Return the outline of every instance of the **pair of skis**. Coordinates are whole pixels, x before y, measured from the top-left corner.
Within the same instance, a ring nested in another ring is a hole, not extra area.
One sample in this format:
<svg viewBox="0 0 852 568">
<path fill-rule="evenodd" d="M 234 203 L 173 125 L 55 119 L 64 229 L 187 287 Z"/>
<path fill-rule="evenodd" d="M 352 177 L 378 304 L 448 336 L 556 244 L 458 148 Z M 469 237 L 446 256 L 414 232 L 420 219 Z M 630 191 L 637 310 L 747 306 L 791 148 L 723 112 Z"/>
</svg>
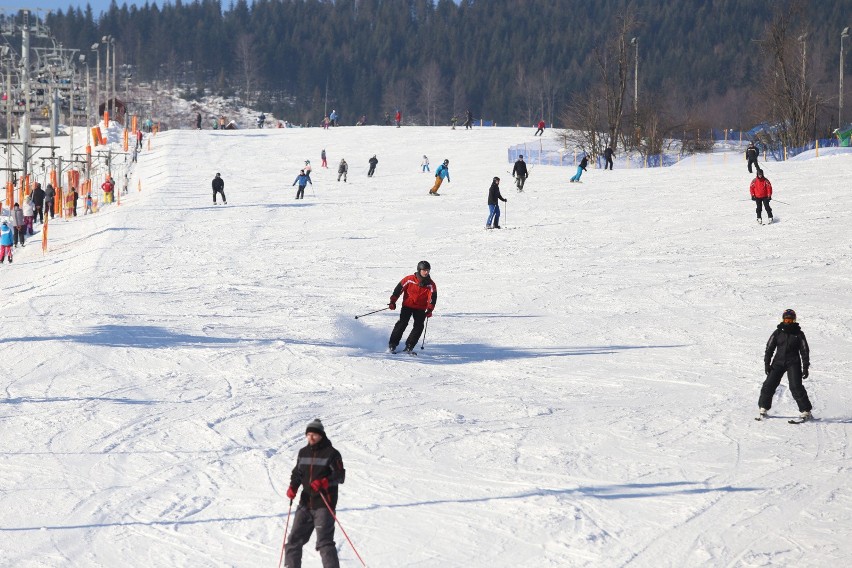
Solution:
<svg viewBox="0 0 852 568">
<path fill-rule="evenodd" d="M 792 419 L 788 420 L 788 424 L 802 424 L 815 419 L 811 416 L 809 417 Z M 769 416 L 764 414 L 756 417 L 755 418 L 756 421 L 763 421 L 769 418 Z"/>
</svg>

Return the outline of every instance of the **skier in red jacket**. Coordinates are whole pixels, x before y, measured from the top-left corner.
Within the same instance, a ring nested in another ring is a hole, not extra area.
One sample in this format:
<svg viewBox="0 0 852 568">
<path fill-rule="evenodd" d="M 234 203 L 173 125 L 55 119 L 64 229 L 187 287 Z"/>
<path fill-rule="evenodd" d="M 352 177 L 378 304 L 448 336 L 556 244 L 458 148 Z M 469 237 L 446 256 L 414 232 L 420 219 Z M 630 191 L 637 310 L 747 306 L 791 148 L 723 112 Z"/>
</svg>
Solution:
<svg viewBox="0 0 852 568">
<path fill-rule="evenodd" d="M 394 327 L 389 340 L 389 352 L 394 353 L 411 318 L 414 317 L 414 326 L 405 343 L 405 353 L 416 354 L 413 350 L 419 339 L 424 327 L 425 319 L 431 317 L 437 300 L 437 288 L 430 276 L 430 263 L 424 260 L 418 263 L 415 274 L 407 276 L 400 281 L 395 288 L 389 302 L 389 308 L 395 311 L 397 299 L 403 294 L 403 303 L 400 312 L 400 317 Z"/>
<path fill-rule="evenodd" d="M 772 210 L 769 204 L 772 196 L 772 187 L 770 181 L 764 177 L 764 173 L 762 169 L 758 168 L 756 173 L 757 177 L 751 182 L 750 189 L 751 199 L 756 202 L 756 208 L 757 222 L 763 225 L 762 214 L 762 208 L 765 208 L 768 215 L 768 223 L 772 224 L 773 220 Z"/>
<path fill-rule="evenodd" d="M 540 120 L 537 125 L 537 130 L 535 134 L 533 135 L 543 135 L 543 134 L 546 124 L 544 120 Z"/>
</svg>

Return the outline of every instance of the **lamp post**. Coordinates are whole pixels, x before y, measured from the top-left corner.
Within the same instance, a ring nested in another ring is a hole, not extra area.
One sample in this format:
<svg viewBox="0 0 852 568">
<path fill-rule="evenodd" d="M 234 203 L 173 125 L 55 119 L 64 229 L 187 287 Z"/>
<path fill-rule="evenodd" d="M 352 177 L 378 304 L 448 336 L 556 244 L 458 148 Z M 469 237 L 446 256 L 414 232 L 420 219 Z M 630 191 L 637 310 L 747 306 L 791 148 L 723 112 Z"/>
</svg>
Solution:
<svg viewBox="0 0 852 568">
<path fill-rule="evenodd" d="M 112 50 L 112 94 L 111 115 L 117 116 L 116 100 L 117 95 L 116 74 L 117 70 L 116 61 L 116 51 L 115 38 L 110 35 L 110 43 Z"/>
<path fill-rule="evenodd" d="M 90 47 L 91 51 L 95 51 L 97 55 L 96 68 L 96 87 L 94 101 L 95 115 L 97 115 L 99 111 L 100 83 L 100 60 L 99 43 L 95 43 Z M 91 115 L 88 116 L 91 118 Z"/>
<path fill-rule="evenodd" d="M 844 40 L 849 37 L 849 27 L 845 27 L 841 34 L 840 64 L 839 94 L 838 128 L 842 128 L 843 93 L 844 63 Z"/>
<path fill-rule="evenodd" d="M 639 42 L 637 37 L 632 37 L 631 42 L 635 49 L 634 60 L 635 65 L 634 70 L 634 121 L 634 133 L 637 137 L 637 143 L 638 141 L 638 69 L 638 48 Z"/>
<path fill-rule="evenodd" d="M 106 95 L 105 102 L 105 111 L 110 111 L 110 45 L 111 35 L 106 35 L 102 37 L 101 43 L 106 44 L 105 72 L 104 74 L 105 84 L 105 91 Z M 107 124 L 104 126 L 108 128 Z"/>
<path fill-rule="evenodd" d="M 798 41 L 802 43 L 802 96 L 804 97 L 806 82 L 806 48 L 807 32 L 798 37 Z"/>
</svg>

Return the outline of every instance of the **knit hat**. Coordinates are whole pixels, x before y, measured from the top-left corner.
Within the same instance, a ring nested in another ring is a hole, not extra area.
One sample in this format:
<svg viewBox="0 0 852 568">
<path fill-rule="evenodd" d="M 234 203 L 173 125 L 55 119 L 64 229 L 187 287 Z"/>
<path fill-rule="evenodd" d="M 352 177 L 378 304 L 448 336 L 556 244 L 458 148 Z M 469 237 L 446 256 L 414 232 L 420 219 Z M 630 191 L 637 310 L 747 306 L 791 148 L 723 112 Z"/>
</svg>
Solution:
<svg viewBox="0 0 852 568">
<path fill-rule="evenodd" d="M 312 421 L 307 425 L 306 430 L 306 434 L 311 432 L 319 434 L 325 436 L 324 428 L 322 422 L 317 418 Z"/>
<path fill-rule="evenodd" d="M 796 312 L 792 309 L 788 309 L 784 311 L 782 315 L 782 319 L 790 318 L 791 319 L 796 320 Z"/>
</svg>

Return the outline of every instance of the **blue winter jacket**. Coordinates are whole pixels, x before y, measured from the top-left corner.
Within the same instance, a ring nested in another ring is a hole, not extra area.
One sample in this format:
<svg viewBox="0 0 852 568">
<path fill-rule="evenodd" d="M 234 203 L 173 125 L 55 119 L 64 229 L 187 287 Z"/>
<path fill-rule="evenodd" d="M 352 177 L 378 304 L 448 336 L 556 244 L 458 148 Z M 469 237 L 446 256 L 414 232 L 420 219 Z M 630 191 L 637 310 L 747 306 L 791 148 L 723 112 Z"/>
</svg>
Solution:
<svg viewBox="0 0 852 568">
<path fill-rule="evenodd" d="M 312 183 L 309 176 L 305 174 L 306 175 L 299 175 L 296 179 L 292 185 L 294 186 L 298 183 L 299 186 L 306 186 L 309 182 L 312 186 Z"/>
<path fill-rule="evenodd" d="M 435 171 L 435 176 L 440 177 L 444 179 L 450 180 L 449 172 L 447 166 L 442 163 Z"/>
<path fill-rule="evenodd" d="M 4 225 L 0 225 L 0 245 L 11 246 L 13 245 L 13 233 L 11 228 L 6 224 L 2 224 Z"/>
</svg>

